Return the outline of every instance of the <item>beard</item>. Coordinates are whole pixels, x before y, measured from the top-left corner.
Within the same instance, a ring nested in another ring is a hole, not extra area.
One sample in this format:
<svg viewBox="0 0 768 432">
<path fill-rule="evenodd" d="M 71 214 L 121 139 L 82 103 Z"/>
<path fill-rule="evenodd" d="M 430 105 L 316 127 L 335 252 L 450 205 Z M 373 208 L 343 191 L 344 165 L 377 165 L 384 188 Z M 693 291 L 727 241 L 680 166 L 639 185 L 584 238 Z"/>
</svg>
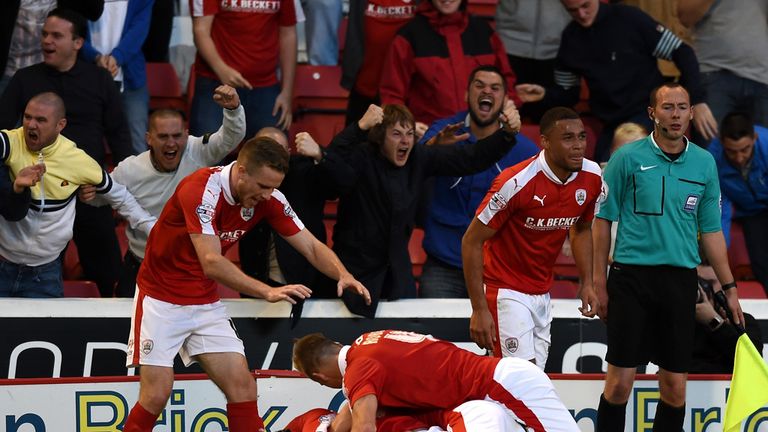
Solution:
<svg viewBox="0 0 768 432">
<path fill-rule="evenodd" d="M 499 116 L 501 112 L 501 108 L 500 108 L 494 112 L 492 112 L 488 120 L 481 120 L 477 114 L 475 110 L 470 107 L 469 112 L 471 118 L 474 123 L 481 127 L 491 126 L 494 123 L 499 121 Z"/>
</svg>

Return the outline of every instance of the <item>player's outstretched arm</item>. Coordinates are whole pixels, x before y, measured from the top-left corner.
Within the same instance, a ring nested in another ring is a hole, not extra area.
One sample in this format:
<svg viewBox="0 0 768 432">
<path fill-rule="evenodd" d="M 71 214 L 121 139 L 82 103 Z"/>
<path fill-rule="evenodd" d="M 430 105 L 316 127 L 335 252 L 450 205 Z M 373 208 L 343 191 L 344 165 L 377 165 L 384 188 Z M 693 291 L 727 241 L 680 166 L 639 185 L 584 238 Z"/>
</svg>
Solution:
<svg viewBox="0 0 768 432">
<path fill-rule="evenodd" d="M 205 275 L 214 280 L 239 292 L 252 296 L 262 298 L 270 302 L 287 301 L 292 304 L 296 303 L 296 298 L 302 299 L 310 297 L 312 291 L 304 285 L 288 285 L 277 288 L 273 288 L 243 273 L 237 266 L 222 255 L 218 237 L 214 235 L 200 234 L 189 234 Z"/>
<path fill-rule="evenodd" d="M 289 237 L 285 237 L 286 241 L 299 252 L 317 269 L 327 276 L 338 281 L 337 286 L 337 294 L 340 298 L 344 290 L 356 293 L 365 299 L 366 304 L 371 304 L 371 299 L 370 294 L 363 284 L 358 281 L 350 274 L 334 252 L 326 245 L 321 242 L 310 232 L 306 228 Z"/>
<path fill-rule="evenodd" d="M 355 401 L 352 411 L 352 432 L 375 432 L 376 428 L 376 416 L 378 404 L 377 397 L 373 394 L 368 394 Z"/>
<path fill-rule="evenodd" d="M 593 221 L 586 221 L 580 220 L 570 228 L 570 237 L 573 254 L 579 274 L 580 283 L 578 296 L 581 301 L 581 305 L 579 310 L 583 316 L 591 318 L 595 316 L 599 307 L 599 302 L 594 288 L 592 276 L 593 268 L 593 243 L 591 227 Z"/>
<path fill-rule="evenodd" d="M 483 243 L 495 234 L 496 230 L 488 227 L 479 220 L 474 217 L 462 240 L 462 258 L 464 265 L 464 276 L 473 311 L 470 322 L 470 335 L 480 348 L 492 350 L 497 337 L 496 327 L 484 294 L 483 283 Z"/>
</svg>

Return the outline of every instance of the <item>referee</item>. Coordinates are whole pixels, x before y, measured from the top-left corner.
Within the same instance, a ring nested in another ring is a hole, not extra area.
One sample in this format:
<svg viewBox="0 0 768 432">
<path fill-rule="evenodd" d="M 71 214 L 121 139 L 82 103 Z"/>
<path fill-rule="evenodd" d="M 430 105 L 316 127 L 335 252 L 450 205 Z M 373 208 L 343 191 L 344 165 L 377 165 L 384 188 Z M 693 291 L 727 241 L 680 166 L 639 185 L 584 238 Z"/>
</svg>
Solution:
<svg viewBox="0 0 768 432">
<path fill-rule="evenodd" d="M 651 93 L 648 112 L 655 129 L 647 138 L 625 145 L 612 156 L 604 172 L 603 198 L 594 223 L 594 284 L 600 300 L 599 315 L 607 324 L 608 344 L 607 356 L 608 368 L 604 390 L 599 403 L 597 431 L 624 431 L 626 405 L 632 388 L 637 367 L 651 361 L 659 366 L 659 385 L 661 397 L 654 421 L 653 431 L 681 431 L 685 415 L 685 393 L 687 374 L 690 365 L 695 322 L 695 304 L 697 297 L 696 265 L 700 262 L 698 239 L 726 293 L 729 306 L 738 324 L 744 322 L 733 277 L 728 264 L 724 238 L 721 231 L 719 182 L 715 162 L 707 151 L 689 142 L 684 135 L 693 117 L 689 93 L 682 86 L 673 83 L 660 86 Z M 619 221 L 613 262 L 606 282 L 611 225 L 612 221 Z"/>
</svg>

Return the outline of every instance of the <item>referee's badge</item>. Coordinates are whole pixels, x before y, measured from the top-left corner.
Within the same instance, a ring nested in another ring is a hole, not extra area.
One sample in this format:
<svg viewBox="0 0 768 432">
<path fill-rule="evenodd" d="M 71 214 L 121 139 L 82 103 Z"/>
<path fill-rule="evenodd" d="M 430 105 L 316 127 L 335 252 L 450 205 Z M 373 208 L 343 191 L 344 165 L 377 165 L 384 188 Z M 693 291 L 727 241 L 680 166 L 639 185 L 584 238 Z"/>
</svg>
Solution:
<svg viewBox="0 0 768 432">
<path fill-rule="evenodd" d="M 694 194 L 690 194 L 686 199 L 683 210 L 690 213 L 693 213 L 696 209 L 699 197 L 699 196 Z"/>
<path fill-rule="evenodd" d="M 575 193 L 575 198 L 578 205 L 581 206 L 586 202 L 587 197 L 587 193 L 585 189 L 577 189 Z"/>
</svg>

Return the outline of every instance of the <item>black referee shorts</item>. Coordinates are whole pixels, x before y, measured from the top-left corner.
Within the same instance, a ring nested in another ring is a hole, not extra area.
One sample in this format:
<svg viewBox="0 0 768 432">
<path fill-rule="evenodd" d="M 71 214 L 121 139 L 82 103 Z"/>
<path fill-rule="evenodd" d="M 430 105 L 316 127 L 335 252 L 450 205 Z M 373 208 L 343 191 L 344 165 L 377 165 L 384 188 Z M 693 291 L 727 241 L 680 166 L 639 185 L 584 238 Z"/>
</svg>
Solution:
<svg viewBox="0 0 768 432">
<path fill-rule="evenodd" d="M 607 334 L 608 338 L 608 348 L 606 359 L 610 364 L 620 367 L 635 367 L 646 364 L 650 361 L 670 372 L 687 373 L 690 367 L 695 325 L 695 306 L 698 288 L 696 270 L 665 265 L 655 266 L 643 266 L 614 263 L 608 276 L 607 287 L 609 297 Z"/>
</svg>

